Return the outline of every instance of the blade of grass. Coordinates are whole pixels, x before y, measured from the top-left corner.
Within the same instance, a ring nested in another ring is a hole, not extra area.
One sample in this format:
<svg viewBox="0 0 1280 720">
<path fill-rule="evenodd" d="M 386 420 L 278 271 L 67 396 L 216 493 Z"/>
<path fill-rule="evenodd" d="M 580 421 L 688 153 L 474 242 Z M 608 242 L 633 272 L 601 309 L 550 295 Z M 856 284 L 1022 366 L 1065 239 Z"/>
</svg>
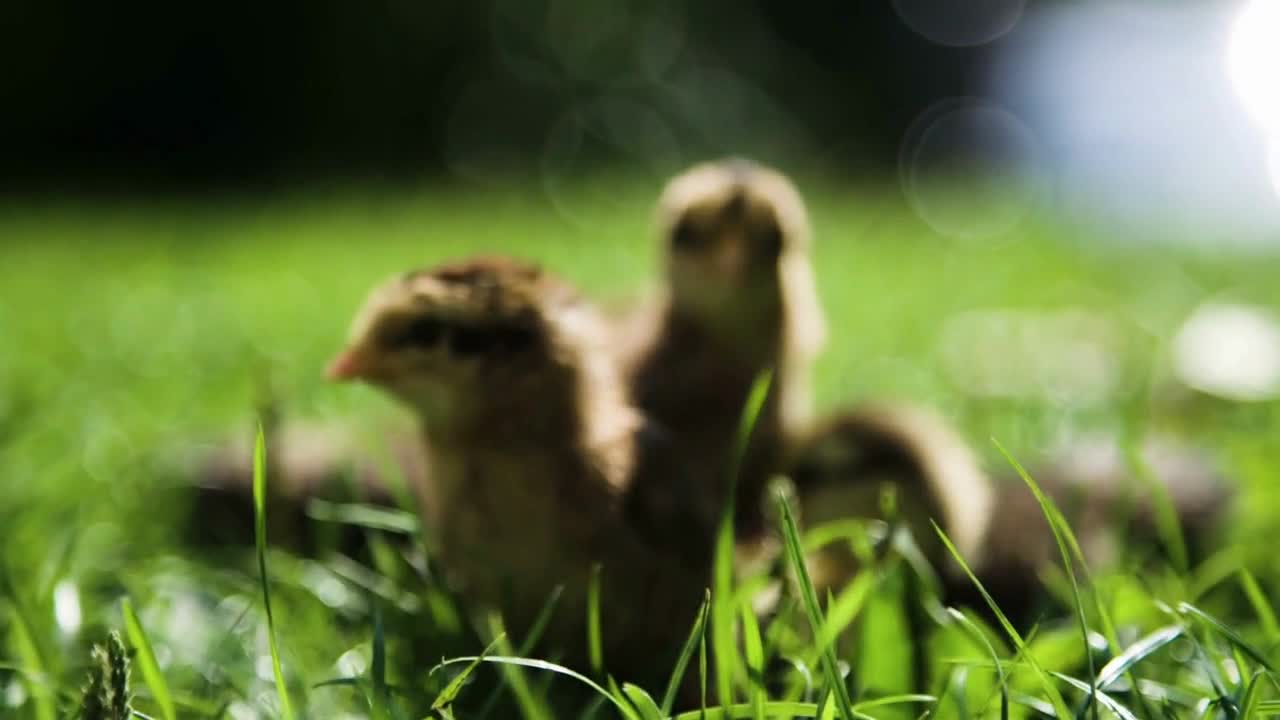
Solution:
<svg viewBox="0 0 1280 720">
<path fill-rule="evenodd" d="M 400 534 L 414 536 L 420 532 L 420 523 L 415 514 L 400 510 L 396 510 L 358 503 L 338 503 L 315 498 L 307 501 L 305 512 L 309 518 L 319 521 L 337 523 L 375 530 L 380 530 Z"/>
<path fill-rule="evenodd" d="M 700 642 L 705 646 L 705 633 L 707 616 L 710 605 L 710 591 L 707 590 L 691 631 L 682 649 L 672 673 L 665 691 L 660 709 L 661 716 L 666 717 L 670 715 L 686 672 L 689 663 Z"/>
<path fill-rule="evenodd" d="M 1049 671 L 1053 676 L 1080 690 L 1096 700 L 1097 704 L 1103 706 L 1123 720 L 1137 720 L 1136 716 L 1127 708 L 1091 683 L 1087 683 L 1056 671 Z"/>
<path fill-rule="evenodd" d="M 766 703 L 764 710 L 767 717 L 794 717 L 813 718 L 818 716 L 819 706 L 809 703 L 777 701 Z M 740 719 L 744 720 L 754 717 L 755 709 L 751 704 L 740 704 L 725 707 L 721 707 L 705 710 L 705 720 L 717 720 Z M 695 710 L 678 714 L 671 720 L 701 720 L 703 716 L 700 711 Z"/>
<path fill-rule="evenodd" d="M 519 668 L 519 663 L 501 663 L 501 672 L 506 685 L 510 687 L 523 716 L 527 720 L 552 720 L 553 716 L 543 700 L 534 694 L 524 674 Z M 489 629 L 503 657 L 512 657 L 513 649 L 506 635 L 501 616 L 492 611 L 488 616 Z M 482 662 L 493 662 L 493 656 L 483 659 Z"/>
<path fill-rule="evenodd" d="M 798 582 L 802 602 L 814 637 L 823 637 L 824 622 L 814 586 L 807 572 L 802 546 L 797 527 L 786 496 L 780 495 L 777 499 L 782 519 L 782 531 L 788 559 Z M 829 646 L 822 651 L 820 658 L 828 684 L 834 695 L 837 710 L 843 720 L 852 720 L 855 716 L 848 689 L 845 685 L 833 650 Z"/>
<path fill-rule="evenodd" d="M 443 688 L 432 703 L 431 710 L 438 710 L 453 703 L 459 694 L 469 678 L 480 664 L 498 645 L 497 639 L 486 647 L 482 652 Z"/>
<path fill-rule="evenodd" d="M 736 645 L 736 606 L 733 599 L 735 544 L 734 517 L 738 478 L 749 444 L 751 435 L 768 394 L 773 374 L 767 371 L 760 374 L 754 381 L 740 417 L 732 456 L 728 460 L 727 492 L 716 536 L 713 571 L 712 612 L 712 638 L 715 660 L 715 671 L 719 702 L 726 704 L 732 702 L 734 677 L 738 674 L 739 660 Z"/>
<path fill-rule="evenodd" d="M 286 682 L 284 678 L 277 641 L 272 607 L 270 597 L 269 580 L 266 557 L 266 465 L 265 436 L 262 425 L 259 424 L 255 442 L 253 465 L 253 487 L 255 519 L 256 552 L 264 605 L 268 628 L 268 640 L 276 689 L 280 704 L 281 716 L 287 720 L 291 720 L 295 717 Z"/>
<path fill-rule="evenodd" d="M 704 717 L 707 709 L 708 656 L 707 643 L 707 635 L 704 628 L 700 642 L 699 655 L 699 677 L 700 703 L 699 707 Z"/>
<path fill-rule="evenodd" d="M 1153 632 L 1133 643 L 1122 653 L 1112 658 L 1098 673 L 1096 686 L 1103 689 L 1108 687 L 1138 663 L 1183 635 L 1185 630 L 1179 626 L 1167 626 Z"/>
<path fill-rule="evenodd" d="M 1239 572 L 1240 583 L 1242 588 L 1261 624 L 1269 646 L 1274 646 L 1280 639 L 1280 628 L 1275 613 L 1257 581 L 1250 571 L 1242 568 Z"/>
<path fill-rule="evenodd" d="M 1074 608 L 1083 646 L 1089 678 L 1093 681 L 1097 675 L 1093 659 L 1093 654 L 1089 641 L 1089 629 L 1079 584 L 1075 572 L 1072 554 L 1067 545 L 1066 535 L 1072 535 L 1072 545 L 1078 548 L 1078 543 L 1057 506 L 1051 499 L 1047 497 L 1040 487 L 1021 465 L 994 437 L 993 442 L 999 451 L 1015 470 L 1034 495 L 1049 525 L 1060 553 L 1064 568 L 1071 586 Z M 1091 708 L 1094 720 L 1098 719 L 1098 712 L 1091 693 L 1086 706 Z M 1081 568 L 1085 567 L 1081 556 Z M 1095 604 L 1099 605 L 1095 595 Z"/>
<path fill-rule="evenodd" d="M 753 714 L 754 720 L 764 720 L 764 705 L 767 699 L 763 685 L 764 663 L 764 651 L 758 624 L 750 602 L 745 601 L 740 604 L 743 631 L 743 641 L 749 675 L 749 695 L 750 705 L 756 710 Z"/>
<path fill-rule="evenodd" d="M 528 633 L 515 654 L 519 656 L 529 656 L 541 638 L 552 617 L 564 590 L 564 585 L 557 585 L 548 596 Z M 504 682 L 493 689 L 479 713 L 474 715 L 475 720 L 482 720 L 490 714 L 501 697 L 506 686 Z M 490 654 L 488 650 L 481 655 Z"/>
<path fill-rule="evenodd" d="M 37 720 L 55 720 L 57 716 L 54 693 L 48 683 L 49 673 L 29 617 L 8 584 L 7 578 L 0 578 L 10 599 L 10 614 L 13 619 L 11 625 L 11 642 L 15 647 L 14 651 L 21 663 L 28 668 L 25 674 L 25 685 L 32 698 Z M 38 682 L 36 678 L 46 679 Z"/>
<path fill-rule="evenodd" d="M 643 720 L 663 720 L 664 716 L 655 702 L 647 692 L 638 686 L 628 683 L 622 683 L 622 692 L 635 708 Z"/>
<path fill-rule="evenodd" d="M 1232 645 L 1242 651 L 1251 659 L 1273 673 L 1275 669 L 1263 653 L 1246 641 L 1229 627 L 1219 620 L 1190 604 L 1183 602 L 1178 605 L 1178 610 L 1185 615 L 1190 615 L 1227 640 Z"/>
<path fill-rule="evenodd" d="M 600 606 L 601 598 L 601 566 L 598 562 L 592 568 L 587 591 L 587 638 L 590 664 L 594 674 L 599 677 L 603 677 L 605 673 L 604 664 Z"/>
<path fill-rule="evenodd" d="M 470 656 L 445 660 L 428 670 L 428 676 L 443 668 L 455 664 L 476 662 L 491 663 L 509 667 L 524 668 L 553 672 L 573 679 L 586 686 L 607 700 L 628 720 L 641 720 L 635 709 L 624 703 L 595 681 L 584 675 L 561 665 L 542 660 L 509 656 Z"/>
<path fill-rule="evenodd" d="M 961 626 L 990 656 L 997 675 L 1001 701 L 1000 716 L 1001 720 L 1009 720 L 1009 693 L 1007 677 L 1004 668 L 994 647 L 983 631 L 972 621 L 958 610 L 949 607 L 945 609 L 950 617 L 957 621 Z"/>
<path fill-rule="evenodd" d="M 375 601 L 374 606 L 374 630 L 370 671 L 373 698 L 372 707 L 373 716 L 377 720 L 383 720 L 391 716 L 390 705 L 391 701 L 390 694 L 386 679 L 386 658 L 384 625 L 381 607 Z"/>
<path fill-rule="evenodd" d="M 1058 717 L 1063 718 L 1071 717 L 1072 713 L 1068 709 L 1063 698 L 1050 677 L 1031 654 L 1025 652 L 1026 644 L 1021 636 L 972 570 L 946 533 L 935 522 L 931 521 L 935 531 L 952 557 L 954 558 L 970 581 L 978 591 L 1012 642 L 1017 652 L 1023 655 L 1036 676 L 1049 699 L 1050 703 Z"/>
<path fill-rule="evenodd" d="M 907 704 L 933 704 L 937 702 L 937 698 L 932 695 L 916 693 L 908 693 L 881 697 L 859 702 L 854 706 L 855 710 L 860 711 L 883 707 Z"/>
<path fill-rule="evenodd" d="M 162 715 L 165 720 L 176 720 L 177 714 L 170 690 L 160 669 L 151 645 L 137 616 L 131 599 L 127 597 L 121 602 L 127 635 L 137 654 L 136 661 L 141 670 L 145 681 Z"/>
</svg>

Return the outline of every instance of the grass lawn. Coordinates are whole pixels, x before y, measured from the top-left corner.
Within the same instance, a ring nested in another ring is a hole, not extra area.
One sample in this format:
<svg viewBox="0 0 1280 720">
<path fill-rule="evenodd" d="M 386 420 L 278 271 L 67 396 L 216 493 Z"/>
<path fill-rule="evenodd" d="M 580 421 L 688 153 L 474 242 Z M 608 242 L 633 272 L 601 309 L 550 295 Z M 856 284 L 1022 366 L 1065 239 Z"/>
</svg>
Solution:
<svg viewBox="0 0 1280 720">
<path fill-rule="evenodd" d="M 658 264 L 648 227 L 655 188 L 618 182 L 607 195 L 597 188 L 556 192 L 554 201 L 517 191 L 336 194 L 163 203 L 43 201 L 0 206 L 0 717 L 50 719 L 74 716 L 94 645 L 125 624 L 121 600 L 131 598 L 168 690 L 134 657 L 135 708 L 164 718 L 166 693 L 182 718 L 280 716 L 253 553 L 196 555 L 179 541 L 187 516 L 179 478 L 165 470 L 178 447 L 246 431 L 251 423 L 256 389 L 267 375 L 292 417 L 385 419 L 400 412 L 372 390 L 327 385 L 320 374 L 367 289 L 394 271 L 475 252 L 516 254 L 541 260 L 603 301 L 618 302 L 649 286 Z M 1003 633 L 990 634 L 996 654 L 1007 660 L 1015 716 L 1051 701 L 1034 666 L 1066 676 L 1051 683 L 1073 710 L 1082 707 L 1091 672 L 1153 632 L 1175 627 L 1106 691 L 1119 710 L 1141 717 L 1234 717 L 1280 697 L 1270 665 L 1280 659 L 1272 600 L 1280 588 L 1280 564 L 1270 543 L 1280 536 L 1280 490 L 1273 461 L 1280 448 L 1280 405 L 1237 405 L 1179 390 L 1171 377 L 1168 345 L 1180 323 L 1202 300 L 1226 296 L 1280 310 L 1280 255 L 1225 256 L 1217 252 L 1087 242 L 1062 224 L 1040 219 L 997 243 L 954 242 L 934 235 L 892 194 L 829 189 L 810 192 L 818 278 L 828 314 L 830 344 L 816 371 L 817 398 L 823 408 L 870 397 L 924 400 L 942 408 L 997 468 L 1003 463 L 987 438 L 995 437 L 1018 458 L 1030 458 L 1063 433 L 1122 433 L 1154 427 L 1177 431 L 1218 452 L 1240 487 L 1240 499 L 1214 557 L 1189 569 L 1135 564 L 1152 549 L 1131 547 L 1118 567 L 1094 569 L 1104 615 L 1086 592 L 1085 609 L 1092 645 L 1086 650 L 1064 572 L 1045 578 L 1060 599 L 1018 659 Z M 292 706 L 307 717 L 422 717 L 460 664 L 427 674 L 442 658 L 481 652 L 469 615 L 387 546 L 376 546 L 373 567 L 268 553 L 274 618 Z M 964 380 L 982 358 L 1034 351 L 1037 340 L 964 330 L 968 311 L 1076 311 L 1108 327 L 1110 383 L 1085 402 L 1047 381 L 1019 392 L 983 393 Z M 875 566 L 860 595 L 841 598 L 859 616 L 836 651 L 852 668 L 853 700 L 863 702 L 910 691 L 911 653 L 904 622 L 902 564 L 892 555 Z M 958 622 L 934 628 L 928 646 L 937 703 L 863 706 L 873 717 L 981 716 L 998 712 L 990 653 Z M 481 667 L 456 700 L 455 717 L 575 717 L 583 706 L 614 718 L 614 707 L 567 691 L 577 681 L 544 671 Z M 828 687 L 799 610 L 763 627 L 765 651 L 805 664 L 812 674 L 812 702 Z M 368 700 L 383 680 L 396 687 L 394 709 Z M 322 681 L 354 676 L 363 684 L 314 687 Z M 803 699 L 783 688 L 773 688 L 772 701 Z M 753 697 L 744 671 L 739 701 Z"/>
</svg>

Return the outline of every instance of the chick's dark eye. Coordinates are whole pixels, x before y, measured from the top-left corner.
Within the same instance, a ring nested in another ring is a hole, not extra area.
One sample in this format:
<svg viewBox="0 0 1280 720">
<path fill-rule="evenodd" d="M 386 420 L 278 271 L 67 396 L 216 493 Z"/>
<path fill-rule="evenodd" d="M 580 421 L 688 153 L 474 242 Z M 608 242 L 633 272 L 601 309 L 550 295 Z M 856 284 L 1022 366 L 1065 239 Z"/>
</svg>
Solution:
<svg viewBox="0 0 1280 720">
<path fill-rule="evenodd" d="M 459 355 L 476 355 L 494 353 L 508 353 L 522 350 L 532 345 L 534 341 L 534 333 L 527 328 L 513 327 L 462 327 L 454 330 L 449 337 L 450 348 Z"/>
<path fill-rule="evenodd" d="M 411 347 L 428 348 L 436 345 L 442 338 L 444 329 L 441 323 L 434 318 L 424 317 L 415 319 L 400 328 L 390 335 L 388 344 L 394 347 L 402 348 Z"/>
<path fill-rule="evenodd" d="M 685 217 L 675 225 L 671 232 L 671 241 L 672 247 L 678 250 L 694 250 L 703 244 L 704 234 L 700 233 L 689 218 Z"/>
<path fill-rule="evenodd" d="M 769 225 L 759 228 L 753 235 L 754 244 L 764 256 L 775 257 L 781 254 L 783 247 L 783 237 L 781 229 L 775 224 L 770 223 Z"/>
</svg>

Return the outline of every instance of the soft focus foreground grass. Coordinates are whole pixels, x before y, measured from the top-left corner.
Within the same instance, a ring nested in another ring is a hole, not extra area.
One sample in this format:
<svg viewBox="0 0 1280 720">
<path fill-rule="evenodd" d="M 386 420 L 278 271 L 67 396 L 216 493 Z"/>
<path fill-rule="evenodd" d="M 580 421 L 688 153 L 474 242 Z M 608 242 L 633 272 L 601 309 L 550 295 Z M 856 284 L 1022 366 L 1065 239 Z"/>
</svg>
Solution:
<svg viewBox="0 0 1280 720">
<path fill-rule="evenodd" d="M 538 259 L 608 303 L 645 290 L 658 266 L 648 223 L 655 187 L 623 185 L 557 194 L 555 202 L 519 193 L 321 194 L 263 200 L 215 200 L 199 203 L 11 203 L 0 209 L 0 603 L 0 717 L 64 717 L 82 683 L 91 645 L 122 624 L 120 598 L 131 595 L 182 716 L 271 714 L 276 701 L 257 576 L 249 557 L 213 560 L 191 556 L 177 540 L 186 512 L 168 461 L 184 445 L 248 432 L 257 387 L 267 375 L 291 417 L 374 418 L 397 412 L 370 390 L 326 386 L 320 369 L 341 344 L 348 320 L 369 287 L 394 271 L 472 253 L 509 253 Z M 1086 242 L 1063 226 L 1036 221 L 997 243 L 954 242 L 931 233 L 891 195 L 810 189 L 817 271 L 830 326 L 830 348 L 817 367 L 818 399 L 823 408 L 871 396 L 909 398 L 938 404 L 999 467 L 989 436 L 1025 459 L 1062 432 L 1172 427 L 1221 452 L 1244 494 L 1214 563 L 1181 575 L 1167 571 L 1099 573 L 1125 645 L 1164 625 L 1185 623 L 1188 635 L 1143 662 L 1141 677 L 1197 698 L 1244 691 L 1261 662 L 1242 654 L 1207 625 L 1156 604 L 1201 603 L 1267 658 L 1275 658 L 1276 628 L 1239 590 L 1239 569 L 1251 568 L 1267 601 L 1280 587 L 1280 569 L 1269 546 L 1280 533 L 1280 497 L 1272 461 L 1280 447 L 1280 416 L 1274 403 L 1237 406 L 1171 390 L 1166 347 L 1179 322 L 1201 300 L 1224 295 L 1280 309 L 1280 259 Z M 360 694 L 347 687 L 310 688 L 323 680 L 361 673 L 371 662 L 375 610 L 384 614 L 392 685 L 406 689 L 406 708 L 431 702 L 426 671 L 444 655 L 477 654 L 485 644 L 447 626 L 457 621 L 438 592 L 419 599 L 424 581 L 402 566 L 378 565 L 393 590 L 370 595 L 328 566 L 272 553 L 273 602 L 285 670 L 311 718 L 371 712 Z M 1121 358 L 1127 388 L 1102 405 L 1080 406 L 1035 396 L 996 400 L 972 396 L 949 381 L 938 358 L 947 319 L 972 308 L 1082 308 L 1106 317 L 1126 331 Z M 856 665 L 855 690 L 870 697 L 910 690 L 910 659 L 900 598 L 905 586 L 901 563 L 885 562 L 860 613 L 865 621 L 839 648 L 840 659 Z M 931 662 L 973 706 L 946 700 L 935 712 L 982 714 L 994 674 L 984 652 L 957 626 L 934 635 Z M 1072 606 L 1067 601 L 1031 642 L 1041 665 L 1080 679 L 1086 668 Z M 474 717 L 483 705 L 507 713 L 507 699 L 489 700 L 497 673 L 483 667 L 459 701 L 458 717 Z M 767 648 L 803 648 L 804 614 L 798 610 L 763 631 Z M 1017 690 L 1043 698 L 1026 669 L 1015 672 Z M 522 675 L 539 692 L 547 679 L 527 669 Z M 1064 681 L 1063 693 L 1073 703 L 1083 696 Z M 157 709 L 144 688 L 139 709 Z M 899 706 L 869 714 L 903 716 Z"/>
</svg>

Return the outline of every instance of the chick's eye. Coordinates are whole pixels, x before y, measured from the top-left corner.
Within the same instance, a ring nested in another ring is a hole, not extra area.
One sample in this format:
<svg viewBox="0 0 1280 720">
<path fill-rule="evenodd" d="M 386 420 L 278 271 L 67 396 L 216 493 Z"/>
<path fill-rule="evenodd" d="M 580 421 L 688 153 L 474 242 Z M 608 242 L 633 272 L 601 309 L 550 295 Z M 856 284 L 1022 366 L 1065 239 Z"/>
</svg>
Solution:
<svg viewBox="0 0 1280 720">
<path fill-rule="evenodd" d="M 450 348 L 459 355 L 476 355 L 494 353 L 510 353 L 524 349 L 532 345 L 534 340 L 534 333 L 526 328 L 512 327 L 474 327 L 472 328 L 458 328 L 450 334 L 449 341 Z"/>
<path fill-rule="evenodd" d="M 754 244 L 764 256 L 775 257 L 781 254 L 783 247 L 783 237 L 781 229 L 773 223 L 761 228 L 753 234 Z"/>
<path fill-rule="evenodd" d="M 437 344 L 442 338 L 444 329 L 440 322 L 433 318 L 418 318 L 407 324 L 391 335 L 389 344 L 395 347 L 411 347 L 428 348 Z"/>
<path fill-rule="evenodd" d="M 671 239 L 672 247 L 678 250 L 694 250 L 701 246 L 704 240 L 704 234 L 699 232 L 690 219 L 686 217 L 676 224 L 671 233 Z"/>
</svg>

